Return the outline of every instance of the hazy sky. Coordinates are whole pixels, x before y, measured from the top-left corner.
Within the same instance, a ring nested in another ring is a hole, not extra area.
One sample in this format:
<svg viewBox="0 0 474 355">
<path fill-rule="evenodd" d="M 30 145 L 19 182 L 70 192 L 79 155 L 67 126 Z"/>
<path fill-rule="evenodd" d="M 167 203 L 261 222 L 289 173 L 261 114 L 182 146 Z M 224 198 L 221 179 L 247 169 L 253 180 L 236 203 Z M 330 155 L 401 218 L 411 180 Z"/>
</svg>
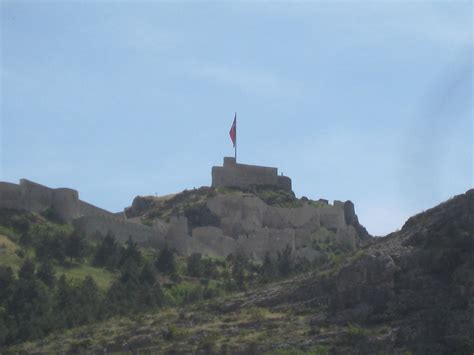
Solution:
<svg viewBox="0 0 474 355">
<path fill-rule="evenodd" d="M 0 180 L 16 182 L 23 177 L 53 187 L 70 187 L 78 189 L 83 200 L 116 212 L 130 205 L 135 195 L 167 194 L 211 183 L 211 166 L 222 164 L 222 157 L 234 154 L 228 133 L 235 110 L 238 114 L 239 161 L 244 163 L 275 166 L 292 178 L 295 194 L 312 198 L 353 200 L 360 220 L 371 233 L 381 235 L 401 227 L 407 217 L 473 187 L 473 145 L 472 86 L 473 10 L 471 1 L 400 2 L 219 2 L 5 1 L 1 2 L 1 159 Z"/>
</svg>

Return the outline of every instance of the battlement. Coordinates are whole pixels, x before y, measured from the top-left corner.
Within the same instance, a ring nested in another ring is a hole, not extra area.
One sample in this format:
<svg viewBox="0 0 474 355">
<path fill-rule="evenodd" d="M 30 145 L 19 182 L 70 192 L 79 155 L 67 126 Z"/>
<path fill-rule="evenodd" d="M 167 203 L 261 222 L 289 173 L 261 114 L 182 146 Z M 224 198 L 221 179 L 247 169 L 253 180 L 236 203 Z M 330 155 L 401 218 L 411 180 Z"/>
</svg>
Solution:
<svg viewBox="0 0 474 355">
<path fill-rule="evenodd" d="M 278 168 L 243 164 L 237 163 L 234 157 L 224 157 L 223 167 L 215 166 L 212 169 L 212 187 L 235 187 L 244 188 L 255 185 L 269 185 L 291 191 L 292 187 L 290 178 L 282 175 L 278 175 Z"/>
</svg>

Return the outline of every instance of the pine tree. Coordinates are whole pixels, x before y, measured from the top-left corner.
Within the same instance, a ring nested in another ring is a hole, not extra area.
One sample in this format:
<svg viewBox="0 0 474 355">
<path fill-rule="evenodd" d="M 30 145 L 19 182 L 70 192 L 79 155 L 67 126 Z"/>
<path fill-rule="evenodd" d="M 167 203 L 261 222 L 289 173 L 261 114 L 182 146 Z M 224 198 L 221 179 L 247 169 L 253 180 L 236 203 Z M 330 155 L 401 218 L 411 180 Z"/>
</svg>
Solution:
<svg viewBox="0 0 474 355">
<path fill-rule="evenodd" d="M 133 262 L 137 266 L 141 266 L 143 262 L 143 257 L 137 243 L 133 240 L 131 236 L 130 236 L 126 243 L 126 248 L 122 249 L 122 254 L 119 265 L 122 266 L 126 263 L 129 262 Z"/>
<path fill-rule="evenodd" d="M 282 250 L 284 251 L 278 252 L 278 270 L 281 276 L 286 276 L 292 271 L 293 265 L 292 250 L 291 248 L 288 244 L 285 249 Z"/>
<path fill-rule="evenodd" d="M 0 266 L 0 305 L 4 304 L 5 302 L 11 294 L 12 288 L 14 286 L 15 280 L 14 276 L 13 271 L 10 267 L 6 267 Z"/>
<path fill-rule="evenodd" d="M 271 280 L 277 276 L 277 269 L 275 263 L 271 258 L 269 252 L 266 252 L 265 254 L 263 263 L 261 267 L 260 273 L 261 277 L 261 281 L 266 282 L 270 281 Z"/>
<path fill-rule="evenodd" d="M 36 273 L 37 278 L 42 281 L 49 287 L 53 287 L 55 282 L 55 272 L 51 262 L 47 261 L 43 261 L 40 265 Z"/>
<path fill-rule="evenodd" d="M 29 280 L 34 278 L 35 276 L 35 265 L 32 260 L 28 259 L 26 259 L 21 266 L 18 275 L 20 279 Z"/>
<path fill-rule="evenodd" d="M 90 322 L 100 318 L 102 315 L 102 301 L 99 289 L 93 278 L 90 276 L 86 276 L 82 283 L 79 287 L 79 297 L 78 304 L 81 316 L 77 324 L 86 324 Z"/>
<path fill-rule="evenodd" d="M 147 262 L 146 262 L 143 267 L 140 274 L 139 279 L 140 284 L 145 284 L 150 286 L 154 285 L 157 280 L 156 273 L 156 271 L 154 267 L 151 263 Z"/>
<path fill-rule="evenodd" d="M 175 256 L 171 249 L 170 250 L 167 244 L 166 244 L 162 250 L 161 250 L 155 263 L 155 265 L 160 272 L 171 274 L 175 272 L 176 270 Z"/>
<path fill-rule="evenodd" d="M 194 253 L 187 257 L 187 262 L 186 269 L 187 275 L 194 277 L 201 277 L 203 273 L 202 262 L 201 264 L 202 258 L 202 257 L 200 253 Z"/>
<path fill-rule="evenodd" d="M 25 253 L 26 254 L 28 250 L 32 247 L 33 243 L 32 237 L 30 233 L 27 231 L 26 231 L 20 235 L 19 244 L 22 246 Z"/>
<path fill-rule="evenodd" d="M 232 263 L 232 276 L 240 290 L 245 290 L 247 285 L 247 276 L 246 269 L 248 262 L 247 257 L 246 259 L 245 255 L 239 253 L 233 258 Z"/>
<path fill-rule="evenodd" d="M 34 266 L 31 261 L 27 260 L 21 267 L 19 275 L 19 280 L 16 282 L 6 307 L 7 311 L 7 317 L 10 321 L 9 326 L 9 336 L 16 341 L 24 341 L 28 339 L 34 339 L 43 337 L 56 326 L 53 318 L 51 294 L 46 286 L 35 277 L 34 270 Z"/>
<path fill-rule="evenodd" d="M 87 245 L 86 242 L 85 235 L 76 229 L 75 231 L 68 236 L 65 240 L 64 250 L 66 256 L 70 258 L 71 264 L 74 258 L 78 260 L 82 259 L 85 255 Z"/>
<path fill-rule="evenodd" d="M 145 309 L 150 307 L 154 307 L 158 306 L 162 304 L 163 297 L 163 293 L 160 285 L 157 279 L 156 271 L 152 264 L 148 263 L 145 263 L 140 274 L 139 280 L 140 284 L 138 294 L 138 304 L 139 309 Z"/>
<path fill-rule="evenodd" d="M 114 270 L 118 265 L 120 256 L 119 253 L 119 248 L 114 235 L 110 230 L 106 235 L 101 241 L 97 248 L 96 252 L 94 256 L 93 263 L 96 266 L 101 266 L 105 267 L 110 270 Z"/>
<path fill-rule="evenodd" d="M 71 288 L 68 283 L 66 279 L 65 275 L 61 275 L 57 282 L 56 286 L 55 297 L 55 313 L 57 316 L 57 323 L 62 327 L 73 327 L 73 320 L 71 320 L 70 311 L 73 306 L 75 301 L 71 291 Z"/>
</svg>

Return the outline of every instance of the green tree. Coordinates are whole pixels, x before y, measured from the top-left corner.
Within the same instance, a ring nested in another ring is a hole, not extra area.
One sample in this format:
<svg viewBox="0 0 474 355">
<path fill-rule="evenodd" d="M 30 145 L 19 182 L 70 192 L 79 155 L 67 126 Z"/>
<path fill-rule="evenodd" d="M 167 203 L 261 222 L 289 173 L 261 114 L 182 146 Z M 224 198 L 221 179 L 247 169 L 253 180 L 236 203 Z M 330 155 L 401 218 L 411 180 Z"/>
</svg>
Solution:
<svg viewBox="0 0 474 355">
<path fill-rule="evenodd" d="M 36 275 L 43 283 L 49 287 L 53 287 L 55 283 L 55 272 L 52 263 L 48 261 L 43 261 L 40 265 L 36 273 Z"/>
<path fill-rule="evenodd" d="M 25 253 L 26 254 L 29 249 L 33 246 L 33 242 L 31 234 L 29 231 L 26 231 L 20 235 L 19 244 L 22 246 Z"/>
<path fill-rule="evenodd" d="M 64 251 L 66 256 L 69 257 L 71 264 L 73 259 L 80 260 L 85 256 L 87 247 L 86 239 L 84 234 L 78 230 L 74 230 L 71 234 L 68 235 L 64 241 Z"/>
<path fill-rule="evenodd" d="M 284 249 L 280 252 L 278 252 L 278 261 L 277 259 L 278 266 L 278 270 L 281 276 L 288 276 L 292 270 L 293 266 L 293 262 L 292 251 L 291 247 L 288 244 L 285 249 Z"/>
<path fill-rule="evenodd" d="M 54 259 L 60 263 L 64 263 L 66 257 L 65 250 L 65 241 L 72 232 L 72 228 L 70 226 L 66 225 L 57 226 L 50 223 L 43 224 L 36 224 L 31 229 L 31 233 L 33 240 L 33 244 L 35 251 L 36 258 L 39 260 L 49 260 Z"/>
<path fill-rule="evenodd" d="M 9 332 L 7 325 L 6 325 L 4 308 L 0 307 L 0 347 L 5 344 L 6 340 L 8 336 Z"/>
<path fill-rule="evenodd" d="M 4 302 L 8 299 L 11 294 L 15 281 L 13 270 L 9 267 L 0 266 L 0 305 L 4 304 Z"/>
<path fill-rule="evenodd" d="M 100 266 L 105 267 L 110 270 L 114 270 L 118 266 L 120 259 L 120 251 L 114 235 L 110 230 L 106 235 L 100 242 L 96 250 L 93 260 L 93 264 L 96 266 Z"/>
<path fill-rule="evenodd" d="M 155 265 L 157 269 L 161 272 L 171 274 L 175 272 L 176 270 L 176 265 L 175 258 L 174 254 L 167 244 L 166 244 L 163 249 L 162 248 L 156 260 Z"/>
<path fill-rule="evenodd" d="M 72 327 L 74 324 L 74 317 L 70 316 L 70 311 L 74 304 L 75 300 L 72 294 L 72 290 L 67 281 L 65 275 L 61 275 L 57 282 L 56 286 L 55 297 L 55 313 L 57 317 L 57 322 L 61 328 L 66 327 Z"/>
<path fill-rule="evenodd" d="M 141 271 L 139 278 L 140 283 L 138 293 L 138 304 L 139 308 L 143 309 L 151 307 L 155 307 L 161 305 L 163 300 L 163 293 L 160 285 L 157 279 L 156 271 L 152 264 L 146 262 Z"/>
<path fill-rule="evenodd" d="M 232 264 L 232 277 L 235 281 L 239 290 L 245 290 L 247 287 L 247 279 L 248 273 L 246 269 L 248 265 L 248 260 L 246 256 L 242 253 L 238 253 L 233 257 L 230 260 Z"/>
<path fill-rule="evenodd" d="M 147 262 L 146 262 L 143 267 L 141 271 L 139 276 L 139 280 L 140 284 L 146 284 L 151 286 L 152 285 L 157 281 L 156 271 L 154 267 L 151 263 Z"/>
<path fill-rule="evenodd" d="M 218 276 L 218 271 L 217 266 L 213 259 L 209 258 L 203 258 L 201 262 L 202 268 L 202 276 L 212 279 L 216 279 Z"/>
<path fill-rule="evenodd" d="M 137 294 L 140 289 L 140 268 L 132 258 L 130 258 L 121 266 L 121 276 L 112 284 L 107 293 L 106 297 L 107 307 L 110 314 L 125 314 L 137 309 L 139 301 Z"/>
<path fill-rule="evenodd" d="M 9 320 L 9 339 L 17 341 L 24 341 L 28 339 L 37 339 L 43 337 L 55 327 L 55 324 L 52 311 L 52 301 L 51 294 L 46 286 L 36 278 L 31 260 L 23 264 L 19 274 L 19 278 L 14 287 L 6 307 L 7 311 L 7 317 Z"/>
<path fill-rule="evenodd" d="M 201 277 L 203 273 L 202 262 L 202 257 L 200 253 L 194 253 L 187 257 L 186 270 L 187 275 L 191 276 L 192 277 Z"/>
<path fill-rule="evenodd" d="M 275 278 L 278 274 L 276 265 L 274 261 L 270 256 L 270 252 L 266 252 L 264 258 L 263 263 L 260 270 L 260 278 L 262 282 L 267 282 Z"/>
<path fill-rule="evenodd" d="M 35 265 L 33 261 L 29 259 L 26 259 L 22 264 L 19 271 L 18 275 L 20 279 L 29 280 L 29 279 L 33 279 L 35 276 Z"/>
<path fill-rule="evenodd" d="M 137 243 L 133 240 L 131 236 L 130 236 L 126 243 L 126 247 L 122 250 L 121 256 L 120 263 L 119 262 L 120 267 L 127 263 L 133 262 L 137 267 L 142 265 L 144 260 L 141 252 L 139 248 Z"/>
<path fill-rule="evenodd" d="M 86 324 L 101 318 L 103 313 L 102 310 L 102 298 L 98 287 L 94 280 L 91 276 L 87 276 L 83 281 L 79 287 L 79 295 L 77 305 L 80 311 L 81 316 L 78 320 L 78 324 Z"/>
<path fill-rule="evenodd" d="M 57 323 L 64 327 L 68 328 L 89 323 L 95 320 L 100 319 L 103 315 L 103 301 L 98 287 L 92 277 L 88 276 L 80 283 L 69 283 L 63 274 L 57 282 L 55 297 L 55 311 L 57 318 Z"/>
</svg>

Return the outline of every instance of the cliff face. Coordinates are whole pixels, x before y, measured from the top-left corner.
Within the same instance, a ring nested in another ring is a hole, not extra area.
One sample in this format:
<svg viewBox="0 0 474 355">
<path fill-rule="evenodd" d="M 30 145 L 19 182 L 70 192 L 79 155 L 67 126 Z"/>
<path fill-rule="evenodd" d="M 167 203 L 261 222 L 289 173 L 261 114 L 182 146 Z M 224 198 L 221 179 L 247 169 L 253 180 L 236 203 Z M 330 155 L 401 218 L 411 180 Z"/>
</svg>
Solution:
<svg viewBox="0 0 474 355">
<path fill-rule="evenodd" d="M 323 258 L 328 254 L 326 248 L 345 251 L 353 250 L 371 239 L 365 228 L 359 224 L 352 202 L 335 201 L 333 205 L 327 203 L 296 199 L 293 194 L 283 190 L 260 188 L 252 193 L 239 190 L 222 190 L 210 188 L 203 188 L 193 191 L 187 191 L 167 198 L 137 197 L 130 208 L 126 210 L 127 217 L 140 218 L 145 223 L 160 231 L 162 240 L 185 255 L 196 252 L 216 256 L 226 256 L 231 253 L 242 252 L 261 260 L 267 252 L 274 255 L 287 247 L 291 248 L 295 256 L 311 261 Z"/>
</svg>

